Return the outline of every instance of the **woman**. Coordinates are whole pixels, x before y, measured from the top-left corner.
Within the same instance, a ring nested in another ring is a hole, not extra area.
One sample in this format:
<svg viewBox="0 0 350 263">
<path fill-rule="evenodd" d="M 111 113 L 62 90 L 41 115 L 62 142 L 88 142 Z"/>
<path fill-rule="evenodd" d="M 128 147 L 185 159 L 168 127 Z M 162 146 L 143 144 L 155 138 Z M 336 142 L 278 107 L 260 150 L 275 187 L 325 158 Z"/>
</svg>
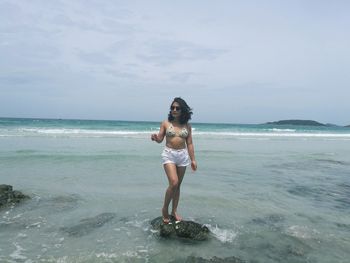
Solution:
<svg viewBox="0 0 350 263">
<path fill-rule="evenodd" d="M 177 212 L 177 210 L 180 194 L 180 187 L 187 167 L 190 163 L 193 171 L 196 171 L 197 166 L 194 154 L 194 148 L 192 140 L 192 130 L 191 126 L 188 122 L 191 118 L 192 113 L 191 109 L 183 99 L 176 97 L 171 104 L 170 111 L 168 115 L 168 120 L 163 121 L 161 124 L 159 134 L 151 134 L 151 140 L 161 143 L 166 136 L 166 145 L 162 155 L 162 160 L 165 172 L 169 181 L 169 185 L 166 191 L 162 211 L 163 222 L 167 225 L 170 221 L 170 217 L 168 209 L 171 201 L 172 201 L 172 209 L 171 214 L 175 219 L 177 221 L 181 221 L 181 218 Z"/>
</svg>

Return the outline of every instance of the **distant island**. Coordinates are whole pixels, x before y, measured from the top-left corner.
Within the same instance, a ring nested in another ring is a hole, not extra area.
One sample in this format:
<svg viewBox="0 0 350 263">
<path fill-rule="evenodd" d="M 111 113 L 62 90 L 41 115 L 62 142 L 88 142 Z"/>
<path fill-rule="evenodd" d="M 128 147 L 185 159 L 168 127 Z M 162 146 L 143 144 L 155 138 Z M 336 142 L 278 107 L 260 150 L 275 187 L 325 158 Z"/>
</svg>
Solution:
<svg viewBox="0 0 350 263">
<path fill-rule="evenodd" d="M 273 122 L 268 122 L 265 124 L 282 125 L 296 125 L 313 126 L 327 126 L 327 125 L 320 123 L 316 121 L 310 120 L 282 120 Z"/>
</svg>

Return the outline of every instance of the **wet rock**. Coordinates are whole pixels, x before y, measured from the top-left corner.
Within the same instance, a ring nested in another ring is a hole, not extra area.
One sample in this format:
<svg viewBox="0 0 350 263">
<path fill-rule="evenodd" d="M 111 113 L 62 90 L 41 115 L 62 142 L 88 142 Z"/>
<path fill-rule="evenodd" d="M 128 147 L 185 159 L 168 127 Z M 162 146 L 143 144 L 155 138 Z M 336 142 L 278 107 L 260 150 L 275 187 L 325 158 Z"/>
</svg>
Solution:
<svg viewBox="0 0 350 263">
<path fill-rule="evenodd" d="M 114 218 L 115 218 L 116 214 L 114 213 L 103 213 L 91 218 L 82 219 L 79 224 L 69 227 L 64 227 L 60 229 L 65 232 L 70 236 L 77 237 L 79 237 L 88 234 L 97 228 L 101 227 L 108 222 Z"/>
<path fill-rule="evenodd" d="M 335 223 L 337 227 L 342 228 L 345 230 L 350 230 L 350 224 L 339 223 Z"/>
<path fill-rule="evenodd" d="M 79 203 L 81 200 L 79 196 L 72 194 L 74 195 L 61 196 L 57 196 L 46 199 L 42 198 L 40 201 L 39 207 L 42 208 L 47 208 L 51 213 L 55 213 L 55 212 L 59 213 L 64 211 L 68 211 L 78 207 Z"/>
<path fill-rule="evenodd" d="M 0 185 L 0 208 L 4 206 L 16 203 L 18 203 L 23 200 L 25 199 L 29 199 L 29 196 L 24 195 L 24 194 L 19 191 L 14 191 L 12 186 L 10 185 L 9 185 L 4 184 Z"/>
<path fill-rule="evenodd" d="M 177 221 L 172 217 L 169 224 L 164 224 L 161 217 L 157 217 L 151 221 L 152 228 L 159 231 L 160 236 L 165 237 L 176 237 L 187 238 L 193 240 L 200 241 L 208 239 L 210 233 L 209 229 L 205 226 L 201 224 L 191 221 Z"/>
<path fill-rule="evenodd" d="M 207 259 L 200 257 L 199 257 L 190 256 L 185 259 L 177 260 L 169 262 L 172 263 L 213 263 L 245 263 L 246 261 L 240 259 L 235 257 L 234 256 L 225 258 L 213 257 L 214 258 Z"/>
</svg>

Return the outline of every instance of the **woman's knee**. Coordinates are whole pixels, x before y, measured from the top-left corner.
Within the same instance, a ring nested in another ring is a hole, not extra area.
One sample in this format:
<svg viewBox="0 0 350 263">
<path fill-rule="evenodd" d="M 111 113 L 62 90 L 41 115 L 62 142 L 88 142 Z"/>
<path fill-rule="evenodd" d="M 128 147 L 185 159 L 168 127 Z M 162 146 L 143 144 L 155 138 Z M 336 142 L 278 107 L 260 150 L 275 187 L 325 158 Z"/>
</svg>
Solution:
<svg viewBox="0 0 350 263">
<path fill-rule="evenodd" d="M 179 182 L 179 180 L 171 180 L 169 183 L 169 187 L 173 189 L 174 190 L 178 189 L 180 185 Z"/>
</svg>

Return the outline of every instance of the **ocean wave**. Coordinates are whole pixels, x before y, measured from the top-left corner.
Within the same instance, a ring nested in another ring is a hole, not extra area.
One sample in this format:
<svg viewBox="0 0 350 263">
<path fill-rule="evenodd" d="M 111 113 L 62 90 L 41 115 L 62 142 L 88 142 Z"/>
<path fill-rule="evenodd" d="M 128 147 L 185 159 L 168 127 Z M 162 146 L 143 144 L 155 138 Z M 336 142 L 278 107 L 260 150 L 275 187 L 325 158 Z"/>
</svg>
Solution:
<svg viewBox="0 0 350 263">
<path fill-rule="evenodd" d="M 155 129 L 151 128 L 148 130 L 115 129 L 94 129 L 72 128 L 40 128 L 34 127 L 32 128 L 0 129 L 0 137 L 37 136 L 54 136 L 83 137 L 107 137 L 130 136 L 146 136 L 152 134 Z M 276 128 L 259 131 L 253 131 L 249 130 L 245 131 L 239 130 L 241 131 L 203 131 L 193 130 L 193 135 L 201 137 L 246 137 L 250 138 L 253 137 L 257 138 L 280 137 L 296 137 L 317 138 L 340 139 L 338 138 L 350 139 L 350 133 L 325 132 L 309 131 L 308 132 L 298 131 L 294 129 L 274 129 Z"/>
<path fill-rule="evenodd" d="M 194 135 L 206 136 L 223 136 L 230 137 L 228 136 L 235 137 L 311 137 L 330 138 L 350 138 L 350 134 L 344 133 L 302 133 L 304 132 L 296 133 L 291 133 L 281 132 L 277 133 L 269 132 L 196 132 L 198 133 L 194 133 Z"/>
<path fill-rule="evenodd" d="M 58 128 L 53 129 L 39 128 L 20 128 L 15 130 L 9 131 L 10 130 L 4 131 L 0 131 L 0 137 L 26 136 L 61 136 L 84 137 L 102 137 L 121 136 L 136 135 L 140 135 L 151 134 L 151 131 L 146 131 L 124 130 L 100 130 L 80 129 Z"/>
<path fill-rule="evenodd" d="M 296 132 L 296 129 L 285 129 L 271 128 L 273 129 L 268 129 L 268 131 L 277 132 Z"/>
<path fill-rule="evenodd" d="M 21 130 L 24 132 L 30 132 L 46 134 L 93 134 L 110 135 L 114 135 L 135 134 L 141 134 L 150 133 L 150 131 L 142 131 L 122 130 L 98 130 L 78 129 L 69 129 L 65 128 L 59 129 L 44 129 L 26 128 Z"/>
</svg>

